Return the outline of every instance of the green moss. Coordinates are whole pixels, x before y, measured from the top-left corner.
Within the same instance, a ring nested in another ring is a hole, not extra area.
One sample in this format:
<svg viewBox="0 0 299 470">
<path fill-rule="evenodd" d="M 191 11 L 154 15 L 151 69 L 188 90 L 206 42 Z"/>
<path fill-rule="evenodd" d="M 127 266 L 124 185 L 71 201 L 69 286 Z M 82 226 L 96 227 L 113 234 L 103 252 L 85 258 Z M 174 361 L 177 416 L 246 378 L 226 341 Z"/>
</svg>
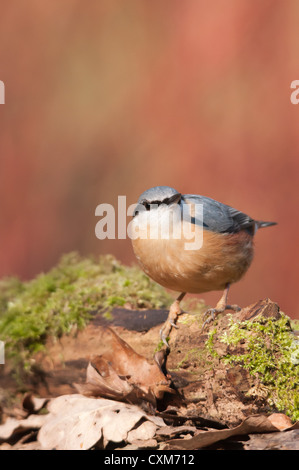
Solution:
<svg viewBox="0 0 299 470">
<path fill-rule="evenodd" d="M 110 310 L 115 306 L 122 306 L 127 302 L 134 308 L 162 308 L 170 305 L 172 297 L 161 287 L 152 281 L 136 266 L 128 267 L 123 265 L 110 255 L 102 256 L 98 259 L 80 257 L 77 253 L 71 253 L 62 257 L 58 265 L 46 273 L 41 274 L 29 282 L 23 282 L 14 278 L 0 280 L 0 339 L 5 342 L 5 357 L 14 361 L 15 366 L 29 371 L 33 363 L 32 358 L 33 354 L 43 348 L 47 337 L 52 336 L 58 337 L 84 327 L 92 317 L 92 313 L 101 312 L 108 318 Z"/>
<path fill-rule="evenodd" d="M 239 346 L 239 350 L 235 354 L 230 353 L 220 358 L 230 364 L 237 363 L 249 371 L 250 374 L 259 378 L 260 383 L 266 387 L 268 394 L 267 402 L 278 410 L 284 412 L 291 417 L 295 421 L 299 419 L 299 341 L 293 333 L 290 325 L 289 318 L 284 315 L 278 320 L 272 318 L 268 319 L 262 317 L 254 321 L 250 321 L 236 322 L 231 315 L 231 318 L 228 331 L 221 336 L 220 341 L 226 344 L 233 350 Z M 208 348 L 212 349 L 213 336 L 209 340 Z"/>
<path fill-rule="evenodd" d="M 209 332 L 208 335 L 208 339 L 205 344 L 207 350 L 212 357 L 218 357 L 218 353 L 214 350 L 213 346 L 214 336 L 216 335 L 217 331 L 217 329 L 215 328 Z"/>
</svg>

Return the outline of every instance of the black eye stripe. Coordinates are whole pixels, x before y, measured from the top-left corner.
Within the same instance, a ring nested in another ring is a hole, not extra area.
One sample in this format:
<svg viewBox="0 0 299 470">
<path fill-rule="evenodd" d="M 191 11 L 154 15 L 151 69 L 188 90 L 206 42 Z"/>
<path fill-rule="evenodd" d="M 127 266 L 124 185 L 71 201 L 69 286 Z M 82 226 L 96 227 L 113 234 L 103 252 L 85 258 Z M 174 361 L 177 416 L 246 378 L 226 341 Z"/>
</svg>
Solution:
<svg viewBox="0 0 299 470">
<path fill-rule="evenodd" d="M 148 212 L 151 208 L 151 206 L 155 207 L 159 206 L 158 207 L 162 204 L 168 205 L 172 203 L 175 197 L 176 199 L 177 197 L 177 195 L 173 195 L 175 196 L 164 198 L 166 199 L 160 200 L 155 200 L 151 201 L 145 200 L 140 203 L 145 207 L 145 208 Z"/>
<path fill-rule="evenodd" d="M 147 202 L 149 201 L 146 201 L 142 202 L 142 203 L 147 211 L 149 211 L 152 205 L 153 206 L 159 206 L 161 203 L 161 201 L 155 201 Z"/>
<path fill-rule="evenodd" d="M 167 198 L 162 201 L 157 201 L 159 200 L 149 202 L 147 201 L 142 202 L 142 203 L 146 209 L 146 210 L 150 210 L 150 206 L 161 206 L 159 205 L 164 204 L 168 205 L 169 201 L 169 198 Z"/>
</svg>

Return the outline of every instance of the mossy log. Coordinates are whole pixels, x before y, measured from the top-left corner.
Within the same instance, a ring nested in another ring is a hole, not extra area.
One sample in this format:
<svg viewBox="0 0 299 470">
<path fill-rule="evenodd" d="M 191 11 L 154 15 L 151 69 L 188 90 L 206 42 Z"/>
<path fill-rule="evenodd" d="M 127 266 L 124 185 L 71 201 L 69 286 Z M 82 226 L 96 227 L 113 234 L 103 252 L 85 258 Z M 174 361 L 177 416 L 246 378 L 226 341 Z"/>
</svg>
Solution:
<svg viewBox="0 0 299 470">
<path fill-rule="evenodd" d="M 200 418 L 221 425 L 236 425 L 252 414 L 278 411 L 286 413 L 294 420 L 298 420 L 298 366 L 297 368 L 298 341 L 290 326 L 289 318 L 280 313 L 278 305 L 266 299 L 243 309 L 239 313 L 219 315 L 214 323 L 209 325 L 208 331 L 201 332 L 202 316 L 195 313 L 182 315 L 178 323 L 179 328 L 172 332 L 170 340 L 170 351 L 167 355 L 166 370 L 176 394 L 166 394 L 158 404 L 159 411 L 170 410 L 179 410 L 180 415 L 190 419 Z M 103 328 L 108 325 L 137 352 L 152 361 L 159 341 L 159 330 L 168 313 L 166 309 L 150 309 L 136 310 L 120 308 L 113 308 L 108 321 L 102 314 L 95 314 L 90 323 L 81 331 L 58 338 L 48 338 L 45 350 L 35 354 L 33 371 L 25 379 L 25 386 L 38 395 L 47 397 L 76 392 L 75 383 L 84 383 L 87 365 L 90 357 L 101 354 L 105 346 L 101 340 Z M 12 388 L 11 371 L 8 364 L 6 374 L 2 374 L 0 385 L 8 384 L 8 378 Z"/>
<path fill-rule="evenodd" d="M 81 257 L 74 253 L 63 257 L 57 266 L 50 271 L 26 283 L 13 279 L 0 281 L 0 339 L 5 341 L 6 364 L 0 366 L 0 395 L 31 390 L 38 395 L 47 397 L 76 392 L 75 383 L 84 383 L 88 362 L 93 355 L 101 355 L 103 347 L 103 328 L 109 326 L 139 354 L 152 362 L 160 344 L 159 331 L 168 314 L 168 308 L 172 301 L 170 294 L 149 279 L 136 267 L 123 266 L 111 256 L 103 257 L 98 260 Z M 232 314 L 222 314 L 202 332 L 202 316 L 205 306 L 200 302 L 183 303 L 182 308 L 189 311 L 179 316 L 178 327 L 171 332 L 169 354 L 163 347 L 159 354 L 166 359 L 165 370 L 175 394 L 166 393 L 157 405 L 159 411 L 177 409 L 181 416 L 211 420 L 226 425 L 235 425 L 253 413 L 278 411 L 286 413 L 294 420 L 299 420 L 298 375 L 298 339 L 290 324 L 289 318 L 280 312 L 279 306 L 267 298 Z"/>
</svg>

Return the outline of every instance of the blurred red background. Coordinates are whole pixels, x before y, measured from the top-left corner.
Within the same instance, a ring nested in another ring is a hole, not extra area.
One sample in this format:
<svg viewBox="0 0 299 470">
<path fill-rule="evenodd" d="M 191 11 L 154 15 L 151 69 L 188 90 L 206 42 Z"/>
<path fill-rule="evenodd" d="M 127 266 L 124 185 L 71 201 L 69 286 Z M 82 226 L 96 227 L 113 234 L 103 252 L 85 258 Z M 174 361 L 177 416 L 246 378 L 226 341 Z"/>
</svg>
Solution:
<svg viewBox="0 0 299 470">
<path fill-rule="evenodd" d="M 277 221 L 279 225 L 260 231 L 256 237 L 256 254 L 252 267 L 242 281 L 232 287 L 230 295 L 231 302 L 245 305 L 265 297 L 275 300 L 289 316 L 298 318 L 297 293 L 299 264 L 298 235 L 299 107 L 290 102 L 290 83 L 299 77 L 299 2 L 295 0 L 276 1 L 202 0 L 129 0 L 104 0 L 86 3 L 77 0 L 46 2 L 29 0 L 2 3 L 0 19 L 0 78 L 5 84 L 5 105 L 0 105 L 0 276 L 15 275 L 28 279 L 52 267 L 63 253 L 76 249 L 82 254 L 112 253 L 126 264 L 134 261 L 130 240 L 98 240 L 95 236 L 95 207 L 102 202 L 116 204 L 118 195 L 126 195 L 128 205 L 136 201 L 142 191 L 156 185 L 169 185 L 184 193 L 204 194 L 241 210 L 258 219 Z M 208 303 L 214 303 L 220 297 L 219 292 L 202 295 Z"/>
</svg>

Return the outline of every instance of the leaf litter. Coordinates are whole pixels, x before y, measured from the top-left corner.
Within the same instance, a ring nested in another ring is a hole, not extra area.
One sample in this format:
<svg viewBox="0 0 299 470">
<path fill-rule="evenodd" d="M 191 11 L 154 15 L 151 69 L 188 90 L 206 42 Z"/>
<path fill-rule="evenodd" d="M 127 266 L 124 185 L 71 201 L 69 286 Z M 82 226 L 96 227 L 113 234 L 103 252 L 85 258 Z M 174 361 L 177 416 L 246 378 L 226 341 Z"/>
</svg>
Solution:
<svg viewBox="0 0 299 470">
<path fill-rule="evenodd" d="M 261 414 L 249 416 L 236 426 L 219 429 L 198 425 L 201 416 L 178 416 L 179 407 L 173 407 L 161 413 L 157 409 L 157 405 L 166 393 L 175 393 L 171 386 L 170 378 L 162 371 L 161 364 L 156 362 L 151 363 L 145 358 L 137 353 L 110 328 L 105 328 L 102 335 L 107 349 L 99 356 L 94 356 L 88 364 L 85 383 L 76 385 L 78 393 L 62 395 L 48 400 L 38 398 L 29 393 L 24 397 L 23 406 L 26 417 L 20 420 L 9 415 L 4 423 L 0 425 L 0 449 L 78 450 L 116 448 L 127 449 L 140 449 L 144 448 L 172 450 L 194 450 L 208 447 L 235 437 L 249 435 L 250 441 L 246 448 L 254 448 L 255 442 L 252 436 L 258 432 L 259 442 L 270 433 L 275 437 L 273 446 L 277 446 L 281 438 L 287 447 L 287 433 L 297 433 L 299 423 L 292 424 L 288 417 L 281 413 L 275 413 L 268 417 Z M 179 417 L 184 424 L 176 425 Z"/>
<path fill-rule="evenodd" d="M 145 358 L 137 353 L 110 328 L 103 328 L 101 338 L 105 346 L 105 351 L 99 356 L 94 356 L 91 360 L 87 368 L 86 382 L 83 384 L 75 384 L 78 391 L 82 394 L 88 396 L 98 396 L 120 400 L 124 400 L 130 403 L 148 402 L 156 407 L 156 400 L 162 398 L 165 392 L 174 393 L 174 390 L 170 386 L 170 380 L 165 376 L 157 362 L 151 363 Z"/>
</svg>

